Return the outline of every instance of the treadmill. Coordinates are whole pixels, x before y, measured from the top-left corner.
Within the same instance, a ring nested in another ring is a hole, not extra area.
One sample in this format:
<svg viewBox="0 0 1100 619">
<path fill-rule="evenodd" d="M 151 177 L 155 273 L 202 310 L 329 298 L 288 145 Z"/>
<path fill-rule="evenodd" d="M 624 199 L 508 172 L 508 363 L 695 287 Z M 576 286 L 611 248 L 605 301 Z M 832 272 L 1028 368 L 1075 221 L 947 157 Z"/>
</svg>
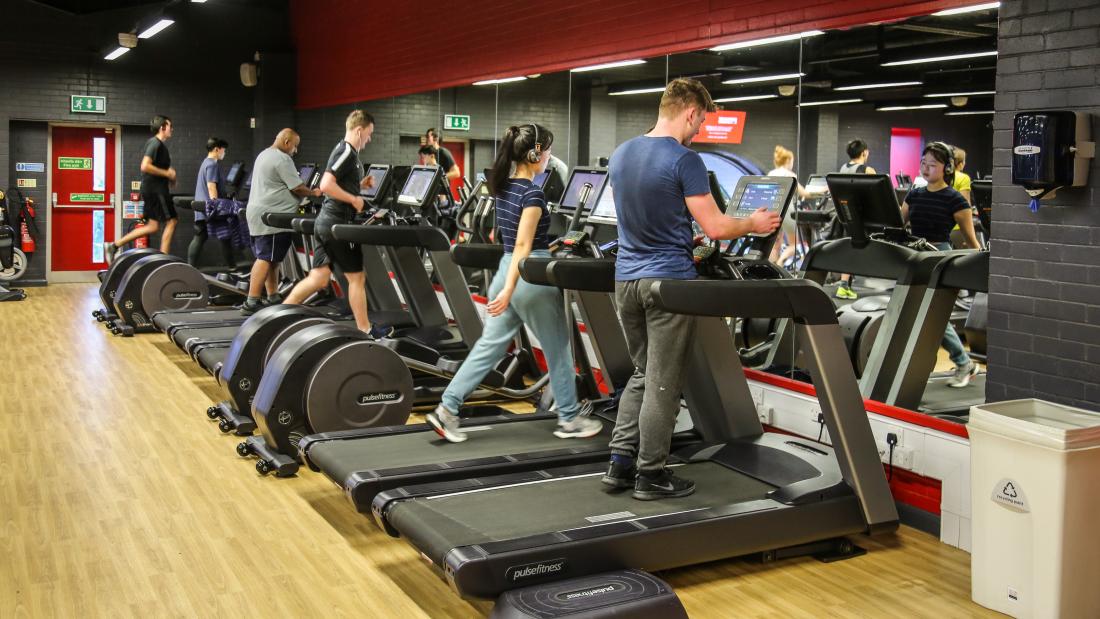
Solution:
<svg viewBox="0 0 1100 619">
<path fill-rule="evenodd" d="M 733 271 L 736 280 L 658 281 L 652 286 L 656 305 L 670 311 L 698 316 L 685 389 L 690 414 L 704 442 L 675 451 L 669 463 L 682 475 L 698 482 L 697 492 L 687 497 L 652 501 L 634 501 L 628 492 L 612 492 L 599 482 L 607 462 L 524 474 L 407 487 L 380 493 L 374 500 L 373 513 L 390 534 L 403 536 L 440 570 L 453 588 L 463 597 L 492 598 L 507 590 L 556 579 L 630 568 L 660 570 L 771 550 L 780 556 L 832 550 L 838 558 L 860 553 L 843 536 L 891 531 L 897 528 L 898 518 L 851 365 L 847 362 L 833 304 L 820 285 L 803 279 L 756 279 L 761 269 Z M 762 429 L 725 317 L 787 317 L 797 325 L 832 446 Z"/>
<path fill-rule="evenodd" d="M 557 424 L 557 414 L 541 412 L 519 415 L 509 414 L 463 418 L 462 425 L 472 439 L 455 445 L 444 442 L 427 423 L 387 428 L 362 429 L 307 436 L 298 445 L 303 460 L 311 469 L 322 472 L 345 492 L 358 511 L 367 514 L 377 493 L 405 485 L 463 479 L 480 475 L 513 474 L 554 466 L 605 462 L 610 454 L 607 445 L 614 419 L 612 410 L 604 409 L 595 413 L 605 420 L 604 432 L 592 439 L 561 440 L 551 435 Z M 583 291 L 575 298 L 588 331 L 591 345 L 608 385 L 622 385 L 634 370 L 613 303 L 614 283 L 614 264 L 611 256 L 603 256 L 595 243 L 579 243 L 570 248 L 568 253 L 593 256 L 597 259 L 552 259 L 528 258 L 519 266 L 525 279 L 538 283 L 549 283 L 564 289 Z M 675 440 L 680 446 L 698 440 L 694 430 L 681 424 Z M 576 183 L 578 202 L 586 177 L 572 174 L 570 184 Z M 475 244 L 454 247 L 454 254 L 476 251 L 482 247 Z M 614 210 L 602 227 L 614 230 Z M 586 202 L 598 203 L 599 197 L 591 191 Z M 593 237 L 599 224 L 593 223 L 587 229 Z M 562 262 L 569 267 L 557 269 Z M 579 203 L 581 215 L 586 209 Z M 577 353 L 585 349 L 574 347 Z"/>
</svg>

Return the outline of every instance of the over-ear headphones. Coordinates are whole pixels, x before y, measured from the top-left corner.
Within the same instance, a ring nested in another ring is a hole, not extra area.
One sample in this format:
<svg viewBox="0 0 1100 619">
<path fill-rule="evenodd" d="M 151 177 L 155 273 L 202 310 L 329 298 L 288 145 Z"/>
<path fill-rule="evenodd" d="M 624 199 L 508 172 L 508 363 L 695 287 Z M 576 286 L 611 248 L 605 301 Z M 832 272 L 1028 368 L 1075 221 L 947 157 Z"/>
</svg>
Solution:
<svg viewBox="0 0 1100 619">
<path fill-rule="evenodd" d="M 534 147 L 527 151 L 526 157 L 527 163 L 535 164 L 539 162 L 541 158 L 541 146 L 538 140 L 538 134 L 537 125 L 534 123 L 530 123 L 534 133 Z"/>
<path fill-rule="evenodd" d="M 949 145 L 944 142 L 937 141 L 929 144 L 930 147 L 942 152 L 946 155 L 946 162 L 944 166 L 944 175 L 945 177 L 953 175 L 955 172 L 954 149 Z"/>
</svg>

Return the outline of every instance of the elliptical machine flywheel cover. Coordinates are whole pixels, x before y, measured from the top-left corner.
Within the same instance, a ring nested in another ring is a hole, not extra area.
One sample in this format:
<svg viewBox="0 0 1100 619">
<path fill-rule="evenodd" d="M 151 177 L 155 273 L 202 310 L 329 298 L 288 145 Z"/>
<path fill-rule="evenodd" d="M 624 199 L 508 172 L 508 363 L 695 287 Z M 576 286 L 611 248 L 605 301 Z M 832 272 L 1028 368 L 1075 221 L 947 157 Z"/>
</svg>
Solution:
<svg viewBox="0 0 1100 619">
<path fill-rule="evenodd" d="M 147 277 L 141 291 L 141 300 L 145 315 L 150 316 L 161 310 L 176 310 L 199 309 L 207 306 L 209 293 L 207 283 L 199 270 L 184 262 L 171 262 L 159 266 Z"/>
<path fill-rule="evenodd" d="M 268 345 L 263 357 L 262 367 L 266 367 L 278 349 L 280 345 L 293 335 L 306 328 L 317 325 L 326 324 L 335 324 L 332 319 L 322 316 L 309 316 L 293 322 L 285 327 L 272 337 Z"/>
<path fill-rule="evenodd" d="M 365 340 L 348 342 L 332 350 L 315 367 L 307 384 L 305 399 L 310 425 L 313 431 L 318 433 L 341 430 L 405 424 L 414 405 L 413 376 L 398 354 L 384 346 Z"/>
</svg>

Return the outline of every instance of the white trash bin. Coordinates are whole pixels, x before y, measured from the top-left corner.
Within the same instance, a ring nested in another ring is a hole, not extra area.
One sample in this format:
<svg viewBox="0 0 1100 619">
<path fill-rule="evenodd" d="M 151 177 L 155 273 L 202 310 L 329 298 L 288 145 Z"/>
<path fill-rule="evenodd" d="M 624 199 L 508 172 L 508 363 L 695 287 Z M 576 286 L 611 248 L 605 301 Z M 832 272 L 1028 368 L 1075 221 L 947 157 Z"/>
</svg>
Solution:
<svg viewBox="0 0 1100 619">
<path fill-rule="evenodd" d="M 972 599 L 982 606 L 1020 618 L 1063 617 L 1100 617 L 1100 462 L 1100 413 L 1028 398 L 972 407 L 968 425 L 971 447 L 972 554 Z"/>
</svg>

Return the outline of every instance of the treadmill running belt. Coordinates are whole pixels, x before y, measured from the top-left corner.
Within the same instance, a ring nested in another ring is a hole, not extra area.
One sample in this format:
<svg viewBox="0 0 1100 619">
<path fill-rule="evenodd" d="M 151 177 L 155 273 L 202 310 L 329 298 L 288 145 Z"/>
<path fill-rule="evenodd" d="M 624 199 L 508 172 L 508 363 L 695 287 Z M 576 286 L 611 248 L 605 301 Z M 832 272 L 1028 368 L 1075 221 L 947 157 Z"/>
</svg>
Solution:
<svg viewBox="0 0 1100 619">
<path fill-rule="evenodd" d="M 450 462 L 522 453 L 567 449 L 591 449 L 595 451 L 606 451 L 614 423 L 604 420 L 604 430 L 595 437 L 583 439 L 559 439 L 552 434 L 557 424 L 556 418 L 482 425 L 470 424 L 462 428 L 469 433 L 469 441 L 453 444 L 445 441 L 430 430 L 367 440 L 335 440 L 318 443 L 309 449 L 309 459 L 336 482 L 342 484 L 352 473 L 384 469 L 391 469 L 421 465 L 439 465 Z"/>
<path fill-rule="evenodd" d="M 987 374 L 981 373 L 973 377 L 968 387 L 958 388 L 949 387 L 947 382 L 954 373 L 938 374 L 932 375 L 925 389 L 920 406 L 921 412 L 934 413 L 954 413 L 964 416 L 968 415 L 971 405 L 984 403 L 985 399 Z"/>
<path fill-rule="evenodd" d="M 717 507 L 746 501 L 763 499 L 774 487 L 712 462 L 698 462 L 675 467 L 676 473 L 698 483 L 695 493 L 686 497 L 649 501 L 634 500 L 629 490 L 613 491 L 600 483 L 602 473 L 444 496 L 419 498 L 400 502 L 393 506 L 388 515 L 391 524 L 439 566 L 443 564 L 446 555 L 452 548 L 570 530 L 608 522 Z"/>
<path fill-rule="evenodd" d="M 192 338 L 196 338 L 204 342 L 231 341 L 240 332 L 241 326 L 238 325 L 213 327 L 214 326 L 203 327 L 184 328 L 176 330 L 172 335 L 172 339 L 179 348 L 184 349 L 186 342 Z"/>
<path fill-rule="evenodd" d="M 189 325 L 195 325 L 222 322 L 234 322 L 238 324 L 243 323 L 245 318 L 240 314 L 240 310 L 232 307 L 225 309 L 207 309 L 188 311 L 160 312 L 153 319 L 154 326 L 160 331 L 165 331 L 171 326 L 184 324 Z"/>
<path fill-rule="evenodd" d="M 224 362 L 229 351 L 229 347 L 208 347 L 198 353 L 197 358 L 199 363 L 207 372 L 212 374 L 216 365 Z"/>
</svg>

